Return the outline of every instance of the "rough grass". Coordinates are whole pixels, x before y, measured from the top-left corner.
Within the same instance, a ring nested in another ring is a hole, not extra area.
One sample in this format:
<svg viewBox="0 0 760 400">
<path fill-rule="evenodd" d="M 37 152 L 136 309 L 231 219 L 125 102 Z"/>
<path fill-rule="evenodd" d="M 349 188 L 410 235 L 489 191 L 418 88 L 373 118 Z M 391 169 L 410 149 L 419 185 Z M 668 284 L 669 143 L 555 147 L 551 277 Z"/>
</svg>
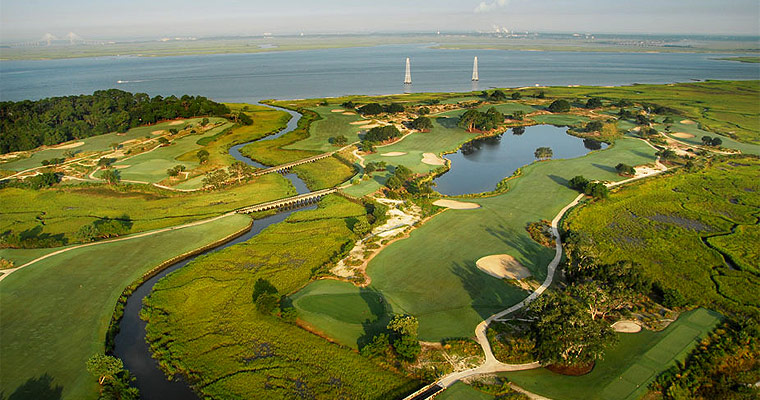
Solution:
<svg viewBox="0 0 760 400">
<path fill-rule="evenodd" d="M 739 267 L 744 270 L 750 271 L 760 275 L 760 226 L 756 225 L 743 225 L 737 227 L 735 232 L 728 235 L 709 237 L 708 242 L 723 253 L 729 255 L 731 260 Z"/>
<path fill-rule="evenodd" d="M 356 173 L 355 169 L 347 165 L 335 157 L 329 157 L 315 162 L 300 165 L 292 169 L 304 182 L 310 190 L 317 190 L 336 186 L 344 182 L 350 178 Z"/>
<path fill-rule="evenodd" d="M 522 289 L 486 274 L 477 269 L 475 262 L 483 256 L 494 254 L 510 254 L 529 269 L 538 281 L 544 280 L 547 265 L 555 252 L 534 242 L 524 228 L 528 222 L 551 218 L 578 194 L 566 186 L 566 181 L 576 175 L 584 175 L 592 179 L 615 180 L 623 179 L 614 172 L 614 166 L 620 162 L 637 165 L 654 161 L 654 150 L 639 140 L 623 138 L 606 150 L 595 152 L 580 158 L 535 163 L 523 169 L 523 175 L 510 181 L 508 192 L 500 196 L 477 199 L 482 208 L 473 210 L 447 210 L 412 232 L 411 237 L 392 244 L 376 256 L 369 264 L 368 273 L 373 280 L 368 289 L 380 292 L 394 312 L 416 315 L 420 322 L 419 332 L 421 340 L 434 341 L 449 337 L 468 337 L 473 335 L 474 327 L 486 317 L 523 299 L 528 294 Z M 320 296 L 329 289 L 340 295 L 338 302 L 364 302 L 358 290 L 351 296 L 345 294 L 351 290 L 336 287 L 349 283 L 340 283 L 335 286 L 320 286 Z M 331 325 L 332 311 L 324 311 L 324 316 L 310 320 L 320 330 L 331 333 L 341 329 Z M 364 319 L 353 320 L 354 328 L 341 333 L 344 342 L 356 342 L 360 336 L 347 338 L 348 332 L 362 333 Z"/>
<path fill-rule="evenodd" d="M 364 208 L 339 196 L 329 196 L 321 201 L 319 209 L 295 213 L 282 223 L 271 226 L 249 241 L 196 260 L 159 282 L 147 302 L 148 336 L 162 365 L 172 372 L 189 372 L 193 384 L 202 395 L 217 398 L 289 398 L 301 395 L 317 398 L 385 399 L 397 397 L 417 387 L 415 382 L 385 370 L 347 348 L 329 342 L 277 317 L 261 315 L 255 309 L 251 296 L 254 282 L 259 278 L 266 278 L 283 294 L 292 292 L 304 285 L 318 269 L 345 246 L 350 246 L 356 238 L 349 228 L 350 220 L 364 214 Z"/>
<path fill-rule="evenodd" d="M 103 352 L 106 331 L 117 300 L 124 288 L 144 273 L 165 260 L 203 246 L 238 231 L 250 223 L 250 218 L 239 215 L 234 215 L 206 224 L 120 242 L 99 245 L 73 250 L 41 261 L 14 273 L 2 281 L 0 293 L 0 365 L 0 379 L 4 393 L 12 398 L 15 390 L 29 380 L 47 374 L 53 377 L 53 385 L 63 386 L 63 398 L 76 399 L 97 399 L 97 382 L 85 369 L 85 361 L 95 353 Z M 41 254 L 39 250 L 16 250 L 16 260 L 28 259 Z"/>
<path fill-rule="evenodd" d="M 674 364 L 675 360 L 682 361 L 693 347 L 719 322 L 720 315 L 703 309 L 698 309 L 683 314 L 665 330 L 658 332 L 644 330 L 634 334 L 618 334 L 619 342 L 607 351 L 603 360 L 598 361 L 590 373 L 582 376 L 569 376 L 557 374 L 544 369 L 505 373 L 501 375 L 527 390 L 537 394 L 560 400 L 573 400 L 602 399 L 607 400 L 638 399 L 646 393 L 648 385 L 657 375 Z"/>
<path fill-rule="evenodd" d="M 69 186 L 53 189 L 36 190 L 15 188 L 0 189 L 0 209 L 3 215 L 0 219 L 0 232 L 11 230 L 15 232 L 31 229 L 42 224 L 44 233 L 53 235 L 62 234 L 71 242 L 77 241 L 76 232 L 84 225 L 89 224 L 98 218 L 128 215 L 134 223 L 131 232 L 144 231 L 198 220 L 246 206 L 293 195 L 295 191 L 289 181 L 277 174 L 270 174 L 256 178 L 253 182 L 216 191 L 205 191 L 189 193 L 175 193 L 137 186 L 130 191 L 123 191 L 104 185 Z"/>
<path fill-rule="evenodd" d="M 630 260 L 640 263 L 644 274 L 665 287 L 678 289 L 692 303 L 727 310 L 749 310 L 757 314 L 760 301 L 745 294 L 760 291 L 758 284 L 758 258 L 753 255 L 756 244 L 757 211 L 760 206 L 760 182 L 757 178 L 760 160 L 752 158 L 741 158 L 717 163 L 702 171 L 691 173 L 682 172 L 668 178 L 648 181 L 621 190 L 606 200 L 575 211 L 567 220 L 566 228 L 587 233 L 593 240 L 601 262 Z M 715 242 L 718 249 L 726 249 L 746 271 L 731 270 L 724 263 L 722 254 L 704 243 L 706 236 L 709 243 Z M 733 236 L 721 236 L 729 234 L 735 225 L 738 229 Z M 743 281 L 742 287 L 733 285 Z"/>
<path fill-rule="evenodd" d="M 344 136 L 348 139 L 348 143 L 359 141 L 359 133 L 363 130 L 357 125 L 350 125 L 351 122 L 358 121 L 364 119 L 355 113 L 352 115 L 346 115 L 330 112 L 335 109 L 343 109 L 339 106 L 323 106 L 310 109 L 318 113 L 322 119 L 316 121 L 311 124 L 309 132 L 309 137 L 284 147 L 287 149 L 292 149 L 309 150 L 323 152 L 333 151 L 336 147 L 328 141 L 331 138 L 340 135 Z"/>
</svg>

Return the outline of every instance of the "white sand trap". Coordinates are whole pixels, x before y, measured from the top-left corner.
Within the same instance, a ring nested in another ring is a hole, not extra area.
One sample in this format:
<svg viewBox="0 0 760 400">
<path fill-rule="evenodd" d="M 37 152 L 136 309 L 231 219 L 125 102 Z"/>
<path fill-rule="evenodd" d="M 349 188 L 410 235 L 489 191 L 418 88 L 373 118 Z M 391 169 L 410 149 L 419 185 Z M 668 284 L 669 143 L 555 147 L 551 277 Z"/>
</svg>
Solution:
<svg viewBox="0 0 760 400">
<path fill-rule="evenodd" d="M 433 153 L 423 153 L 423 155 L 422 162 L 429 165 L 445 165 L 445 160 L 439 157 Z"/>
<path fill-rule="evenodd" d="M 334 109 L 330 111 L 333 113 L 341 113 L 345 111 L 342 109 Z"/>
<path fill-rule="evenodd" d="M 636 333 L 641 331 L 641 326 L 635 322 L 631 321 L 622 320 L 614 323 L 612 327 L 616 332 L 627 333 Z"/>
<path fill-rule="evenodd" d="M 373 124 L 363 125 L 358 128 L 365 129 L 370 129 L 376 127 L 382 126 L 381 124 L 375 123 L 371 123 Z"/>
<path fill-rule="evenodd" d="M 355 121 L 350 123 L 350 125 L 362 125 L 369 124 L 372 122 L 368 120 L 358 120 L 360 121 Z"/>
<path fill-rule="evenodd" d="M 132 165 L 113 165 L 113 168 L 118 169 L 123 169 L 128 168 Z"/>
<path fill-rule="evenodd" d="M 390 157 L 406 155 L 408 153 L 404 152 L 387 152 L 389 153 L 385 153 L 381 154 L 381 156 Z"/>
<path fill-rule="evenodd" d="M 461 210 L 466 209 L 475 209 L 480 208 L 480 205 L 475 203 L 455 201 L 456 200 L 439 199 L 432 203 L 437 206 L 444 207 L 452 209 L 457 209 Z"/>
<path fill-rule="evenodd" d="M 166 131 L 164 130 L 156 130 L 151 132 L 153 136 L 154 135 L 160 135 L 166 133 Z"/>
<path fill-rule="evenodd" d="M 168 125 L 179 125 L 185 123 L 185 121 L 183 120 L 176 120 L 178 121 L 173 121 Z"/>
<path fill-rule="evenodd" d="M 504 254 L 492 255 L 481 258 L 476 262 L 476 266 L 482 271 L 497 278 L 503 278 L 520 280 L 531 276 L 530 271 L 517 261 L 512 256 Z"/>
<path fill-rule="evenodd" d="M 355 115 L 355 113 L 351 112 L 342 112 L 342 115 L 351 116 L 351 115 Z"/>
<path fill-rule="evenodd" d="M 74 143 L 66 144 L 53 147 L 56 149 L 69 149 L 79 147 L 85 144 L 85 142 L 76 142 Z"/>
<path fill-rule="evenodd" d="M 695 135 L 683 132 L 675 132 L 677 133 L 673 133 L 670 135 L 678 138 L 682 138 L 686 139 L 695 137 Z"/>
<path fill-rule="evenodd" d="M 689 125 L 696 124 L 695 122 L 687 119 L 685 119 L 680 121 L 681 124 L 687 124 Z"/>
</svg>

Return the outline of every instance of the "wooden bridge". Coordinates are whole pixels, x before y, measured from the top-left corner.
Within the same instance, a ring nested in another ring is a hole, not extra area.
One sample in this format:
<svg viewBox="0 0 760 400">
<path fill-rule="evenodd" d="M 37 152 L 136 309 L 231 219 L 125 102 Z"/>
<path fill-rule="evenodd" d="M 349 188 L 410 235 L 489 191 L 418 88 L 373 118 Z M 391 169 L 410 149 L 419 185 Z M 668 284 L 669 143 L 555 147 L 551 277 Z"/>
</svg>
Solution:
<svg viewBox="0 0 760 400">
<path fill-rule="evenodd" d="M 289 207 L 300 206 L 316 202 L 323 196 L 339 191 L 337 188 L 329 188 L 299 195 L 246 207 L 236 210 L 237 213 L 244 213 L 246 214 L 256 212 Z"/>
<path fill-rule="evenodd" d="M 304 164 L 314 162 L 331 156 L 336 152 L 329 152 L 307 158 L 299 160 L 284 164 L 271 167 L 254 172 L 253 176 L 259 176 L 267 174 L 274 172 L 281 173 L 289 170 L 293 167 Z"/>
</svg>

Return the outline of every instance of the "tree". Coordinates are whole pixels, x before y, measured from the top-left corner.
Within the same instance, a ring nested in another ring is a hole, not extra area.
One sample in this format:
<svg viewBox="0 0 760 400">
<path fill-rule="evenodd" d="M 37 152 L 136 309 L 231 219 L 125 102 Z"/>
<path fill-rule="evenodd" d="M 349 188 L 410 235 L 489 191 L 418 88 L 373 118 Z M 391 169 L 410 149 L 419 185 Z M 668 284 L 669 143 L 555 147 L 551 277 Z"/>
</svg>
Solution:
<svg viewBox="0 0 760 400">
<path fill-rule="evenodd" d="M 716 147 L 720 147 L 722 144 L 722 139 L 721 139 L 717 137 L 715 138 L 713 138 L 710 144 L 711 146 Z"/>
<path fill-rule="evenodd" d="M 635 175 L 635 168 L 629 165 L 623 163 L 619 163 L 615 167 L 618 173 L 622 175 L 631 176 Z"/>
<path fill-rule="evenodd" d="M 121 146 L 119 143 L 114 143 L 116 142 L 112 143 L 111 142 L 110 147 L 115 151 L 122 147 Z"/>
<path fill-rule="evenodd" d="M 408 315 L 396 315 L 388 322 L 387 329 L 392 331 L 401 335 L 407 335 L 416 336 L 418 329 L 419 325 L 418 321 L 414 316 Z"/>
<path fill-rule="evenodd" d="M 180 164 L 168 169 L 167 170 L 167 174 L 171 177 L 175 177 L 179 175 L 182 172 L 186 170 L 185 166 L 181 164 Z"/>
<path fill-rule="evenodd" d="M 376 115 L 381 113 L 384 111 L 382 106 L 380 104 L 376 103 L 370 103 L 361 107 L 357 110 L 360 114 L 365 115 Z"/>
<path fill-rule="evenodd" d="M 534 155 L 536 159 L 543 160 L 550 159 L 553 155 L 553 150 L 549 147 L 540 147 L 535 150 Z"/>
<path fill-rule="evenodd" d="M 202 181 L 203 187 L 209 187 L 213 189 L 219 189 L 223 187 L 229 177 L 228 173 L 222 169 L 218 169 L 220 170 L 213 171 L 206 174 Z"/>
<path fill-rule="evenodd" d="M 518 91 L 516 91 L 511 94 L 511 98 L 514 100 L 519 100 L 522 96 L 520 92 Z"/>
<path fill-rule="evenodd" d="M 430 109 L 427 107 L 423 106 L 418 109 L 418 114 L 421 115 L 426 115 L 430 113 Z"/>
<path fill-rule="evenodd" d="M 503 101 L 507 99 L 507 95 L 501 90 L 496 89 L 487 98 L 491 101 Z"/>
<path fill-rule="evenodd" d="M 342 147 L 346 145 L 348 141 L 348 140 L 345 136 L 341 135 L 339 135 L 332 138 L 332 143 L 337 146 Z"/>
<path fill-rule="evenodd" d="M 103 157 L 98 160 L 98 166 L 104 168 L 110 168 L 110 167 L 116 160 L 116 158 L 111 158 Z"/>
<path fill-rule="evenodd" d="M 121 179 L 119 171 L 112 169 L 107 169 L 106 171 L 105 169 L 101 175 L 101 178 L 106 181 L 109 185 L 111 185 L 119 183 Z"/>
<path fill-rule="evenodd" d="M 538 361 L 549 364 L 556 364 L 564 366 L 584 366 L 602 358 L 606 348 L 615 343 L 616 337 L 608 323 L 600 319 L 596 320 L 592 318 L 579 301 L 562 292 L 548 291 L 530 304 L 528 314 L 533 321 L 530 330 L 530 335 L 535 341 L 534 354 Z"/>
<path fill-rule="evenodd" d="M 413 128 L 422 132 L 428 132 L 433 127 L 432 122 L 428 117 L 421 116 L 412 121 L 412 126 Z"/>
<path fill-rule="evenodd" d="M 598 140 L 591 138 L 587 138 L 583 139 L 584 148 L 591 150 L 598 150 L 602 148 L 602 142 Z"/>
<path fill-rule="evenodd" d="M 372 128 L 366 133 L 362 139 L 362 141 L 371 142 L 383 142 L 393 138 L 399 137 L 401 134 L 399 130 L 395 126 L 391 125 L 376 127 Z"/>
<path fill-rule="evenodd" d="M 621 282 L 615 284 L 608 287 L 604 287 L 597 282 L 591 281 L 569 286 L 567 292 L 583 304 L 593 320 L 606 318 L 612 312 L 631 306 L 635 297 L 635 293 L 629 289 Z"/>
<path fill-rule="evenodd" d="M 63 174 L 54 172 L 43 172 L 43 173 L 36 175 L 26 179 L 25 181 L 31 188 L 36 190 L 40 189 L 44 187 L 49 187 L 58 183 L 61 181 Z"/>
<path fill-rule="evenodd" d="M 402 358 L 409 361 L 415 360 L 421 351 L 421 347 L 417 338 L 418 322 L 414 316 L 406 315 L 395 315 L 388 324 L 387 328 L 391 333 L 393 347 L 398 355 Z"/>
<path fill-rule="evenodd" d="M 586 133 L 587 132 L 596 132 L 601 131 L 603 127 L 603 123 L 600 121 L 592 121 L 588 123 L 587 123 L 584 129 Z"/>
<path fill-rule="evenodd" d="M 368 222 L 364 219 L 360 219 L 353 225 L 352 230 L 357 236 L 362 237 L 367 234 L 370 230 L 370 226 Z"/>
<path fill-rule="evenodd" d="M 230 165 L 229 170 L 231 177 L 237 179 L 239 184 L 243 179 L 247 179 L 249 177 L 253 174 L 253 167 L 241 161 L 235 161 Z"/>
<path fill-rule="evenodd" d="M 170 143 L 168 139 L 165 137 L 162 136 L 158 138 L 158 142 L 161 146 L 168 145 Z"/>
<path fill-rule="evenodd" d="M 600 182 L 591 182 L 584 188 L 584 193 L 593 197 L 597 199 L 601 199 L 609 197 L 609 190 L 606 185 Z"/>
<path fill-rule="evenodd" d="M 205 126 L 209 124 L 209 118 L 204 117 L 201 121 L 201 126 Z"/>
<path fill-rule="evenodd" d="M 393 175 L 393 176 L 389 177 L 385 184 L 388 188 L 392 190 L 396 190 L 402 187 L 403 183 L 397 176 Z"/>
<path fill-rule="evenodd" d="M 585 103 L 585 108 L 589 109 L 593 109 L 602 107 L 602 103 L 600 99 L 596 98 L 591 98 Z"/>
<path fill-rule="evenodd" d="M 516 127 L 512 128 L 512 134 L 515 135 L 519 135 L 517 136 L 524 134 L 525 130 L 525 127 L 521 126 L 520 127 Z"/>
<path fill-rule="evenodd" d="M 549 108 L 548 106 L 548 111 L 555 113 L 566 112 L 570 111 L 571 107 L 571 105 L 567 100 L 561 99 L 560 100 L 556 100 L 550 104 Z"/>
<path fill-rule="evenodd" d="M 271 314 L 279 304 L 279 300 L 278 291 L 274 285 L 264 278 L 260 278 L 255 282 L 252 297 L 254 303 L 258 311 L 264 314 Z"/>
<path fill-rule="evenodd" d="M 585 189 L 589 182 L 589 180 L 584 177 L 579 175 L 580 176 L 576 176 L 569 180 L 568 184 L 570 188 L 583 192 L 585 191 Z"/>
<path fill-rule="evenodd" d="M 170 128 L 169 131 L 170 135 L 175 135 L 179 133 L 179 130 L 176 128 Z"/>
<path fill-rule="evenodd" d="M 658 155 L 665 160 L 672 160 L 678 158 L 677 153 L 673 150 L 669 149 L 665 149 L 661 151 L 656 154 Z"/>
<path fill-rule="evenodd" d="M 240 112 L 238 116 L 238 122 L 242 124 L 243 125 L 252 125 L 254 121 L 253 120 L 249 115 L 243 112 Z"/>
<path fill-rule="evenodd" d="M 520 110 L 516 111 L 511 115 L 510 119 L 515 120 L 523 120 L 525 116 L 525 113 L 522 111 L 518 111 Z"/>
<path fill-rule="evenodd" d="M 95 354 L 86 361 L 86 368 L 88 372 L 97 378 L 100 385 L 103 385 L 106 380 L 115 378 L 115 376 L 123 370 L 123 362 L 118 358 L 102 354 Z"/>
<path fill-rule="evenodd" d="M 355 109 L 356 107 L 356 106 L 353 102 L 349 100 L 341 104 L 342 107 L 348 109 Z"/>
<path fill-rule="evenodd" d="M 398 103 L 391 103 L 391 104 L 387 106 L 387 112 L 392 113 L 400 113 L 405 111 L 405 110 L 404 106 Z"/>
<path fill-rule="evenodd" d="M 209 158 L 209 152 L 203 148 L 196 153 L 196 156 L 199 160 L 200 164 L 203 164 L 207 162 Z"/>
<path fill-rule="evenodd" d="M 544 91 L 540 91 L 536 97 L 539 99 L 544 99 L 546 96 Z"/>
</svg>

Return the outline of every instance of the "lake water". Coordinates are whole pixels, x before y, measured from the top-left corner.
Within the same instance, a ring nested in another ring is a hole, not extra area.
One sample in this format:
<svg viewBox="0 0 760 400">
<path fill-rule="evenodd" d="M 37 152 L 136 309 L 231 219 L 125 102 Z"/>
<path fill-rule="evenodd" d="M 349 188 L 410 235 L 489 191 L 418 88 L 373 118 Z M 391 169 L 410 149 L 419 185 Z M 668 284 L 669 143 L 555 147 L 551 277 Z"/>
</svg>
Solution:
<svg viewBox="0 0 760 400">
<path fill-rule="evenodd" d="M 553 154 L 552 159 L 572 158 L 581 156 L 597 148 L 582 139 L 566 134 L 567 128 L 548 125 L 527 126 L 523 134 L 515 134 L 513 128 L 501 135 L 476 140 L 466 143 L 458 152 L 443 156 L 451 161 L 451 169 L 434 180 L 436 191 L 446 195 L 457 195 L 490 191 L 505 177 L 511 176 L 517 169 L 534 161 L 534 152 L 539 147 L 551 147 Z M 598 149 L 607 148 L 606 144 L 597 142 Z"/>
<path fill-rule="evenodd" d="M 660 83 L 683 82 L 695 79 L 760 79 L 760 65 L 712 59 L 726 55 L 714 54 L 638 54 L 591 52 L 552 52 L 488 50 L 451 50 L 433 49 L 426 45 L 394 45 L 373 47 L 261 53 L 255 54 L 231 54 L 167 57 L 113 57 L 28 61 L 0 61 L 0 100 L 36 99 L 54 96 L 91 93 L 96 90 L 114 88 L 153 95 L 190 94 L 207 96 L 219 101 L 255 102 L 267 98 L 303 98 L 357 94 L 382 94 L 435 91 L 465 91 L 486 89 L 492 87 L 519 87 L 536 85 L 619 85 L 635 83 Z M 406 56 L 411 58 L 413 84 L 407 88 L 402 84 Z M 479 57 L 480 82 L 470 82 L 473 56 Z"/>
</svg>

